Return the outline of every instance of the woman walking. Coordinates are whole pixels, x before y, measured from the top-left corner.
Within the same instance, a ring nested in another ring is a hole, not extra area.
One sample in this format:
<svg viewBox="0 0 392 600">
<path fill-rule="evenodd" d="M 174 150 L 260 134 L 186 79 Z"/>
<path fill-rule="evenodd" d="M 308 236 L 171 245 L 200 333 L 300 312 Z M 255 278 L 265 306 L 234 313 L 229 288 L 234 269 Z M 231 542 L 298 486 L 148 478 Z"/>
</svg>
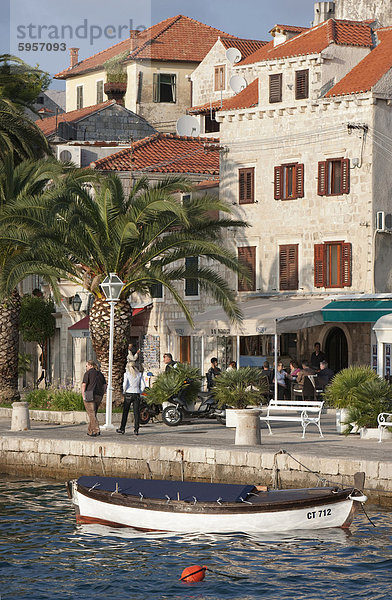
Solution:
<svg viewBox="0 0 392 600">
<path fill-rule="evenodd" d="M 134 431 L 135 435 L 138 435 L 139 429 L 140 394 L 145 390 L 145 383 L 141 373 L 136 366 L 136 361 L 132 359 L 128 361 L 123 381 L 123 388 L 124 400 L 121 424 L 120 427 L 116 431 L 120 434 L 124 434 L 131 402 L 133 404 L 134 422 Z"/>
<path fill-rule="evenodd" d="M 86 371 L 84 375 L 81 388 L 84 404 L 89 420 L 87 435 L 93 437 L 100 436 L 100 431 L 99 424 L 97 418 L 97 413 L 107 386 L 105 378 L 99 369 L 98 365 L 93 361 L 89 360 L 86 365 Z"/>
</svg>

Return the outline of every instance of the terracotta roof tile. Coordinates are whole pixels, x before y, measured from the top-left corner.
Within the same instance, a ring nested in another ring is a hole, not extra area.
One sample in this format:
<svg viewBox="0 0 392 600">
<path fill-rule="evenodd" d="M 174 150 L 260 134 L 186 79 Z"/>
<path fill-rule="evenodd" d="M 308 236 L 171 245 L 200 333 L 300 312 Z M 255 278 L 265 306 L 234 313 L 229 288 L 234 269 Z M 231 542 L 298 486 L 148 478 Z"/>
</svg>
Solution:
<svg viewBox="0 0 392 600">
<path fill-rule="evenodd" d="M 221 110 L 230 110 L 251 108 L 258 105 L 259 99 L 259 80 L 256 79 L 240 92 L 234 96 L 226 99 L 221 102 L 220 100 L 212 103 L 208 103 L 193 107 L 189 111 L 190 114 L 198 114 L 207 113 L 210 109 L 218 111 Z"/>
<path fill-rule="evenodd" d="M 267 41 L 255 40 L 235 38 L 229 37 L 230 38 L 221 37 L 221 41 L 225 48 L 227 49 L 231 47 L 237 48 L 241 53 L 243 59 L 249 56 L 268 43 Z"/>
<path fill-rule="evenodd" d="M 114 104 L 115 104 L 114 99 L 103 103 L 68 112 L 61 113 L 56 116 L 46 118 L 42 120 L 40 119 L 36 120 L 35 123 L 41 130 L 46 137 L 56 132 L 56 123 L 58 128 L 59 123 L 64 122 L 70 123 L 79 121 L 83 118 Z"/>
<path fill-rule="evenodd" d="M 195 188 L 199 190 L 209 189 L 211 188 L 218 187 L 220 182 L 219 178 L 214 179 L 204 180 L 195 185 Z"/>
<path fill-rule="evenodd" d="M 269 31 L 271 32 L 275 30 L 276 29 L 280 29 L 286 32 L 295 32 L 300 33 L 306 30 L 309 30 L 309 27 L 298 26 L 288 25 L 277 24 Z"/>
<path fill-rule="evenodd" d="M 253 64 L 259 62 L 295 56 L 320 53 L 324 49 L 331 43 L 342 45 L 346 45 L 372 47 L 373 43 L 372 38 L 372 31 L 370 25 L 364 22 L 330 19 L 308 30 L 306 30 L 283 43 L 275 46 L 272 41 L 239 63 L 239 65 Z"/>
<path fill-rule="evenodd" d="M 139 33 L 138 38 L 138 46 L 129 56 L 129 60 L 139 60 L 143 59 L 194 62 L 201 62 L 219 36 L 234 37 L 222 31 L 204 24 L 191 18 L 182 15 L 178 15 L 167 19 Z M 63 79 L 89 71 L 96 70 L 102 70 L 105 62 L 109 59 L 121 54 L 130 48 L 130 38 L 127 39 L 80 62 L 73 68 L 68 68 L 54 76 L 59 79 Z"/>
<path fill-rule="evenodd" d="M 376 31 L 380 43 L 359 63 L 344 77 L 333 87 L 327 92 L 326 97 L 330 97 L 365 92 L 370 90 L 388 70 L 392 68 L 392 29 L 381 29 Z"/>
<path fill-rule="evenodd" d="M 132 147 L 98 160 L 91 164 L 98 170 L 105 171 L 143 171 L 165 173 L 200 173 L 214 175 L 219 175 L 219 140 L 212 138 L 200 138 L 184 137 L 171 134 L 158 133 L 134 143 Z"/>
</svg>

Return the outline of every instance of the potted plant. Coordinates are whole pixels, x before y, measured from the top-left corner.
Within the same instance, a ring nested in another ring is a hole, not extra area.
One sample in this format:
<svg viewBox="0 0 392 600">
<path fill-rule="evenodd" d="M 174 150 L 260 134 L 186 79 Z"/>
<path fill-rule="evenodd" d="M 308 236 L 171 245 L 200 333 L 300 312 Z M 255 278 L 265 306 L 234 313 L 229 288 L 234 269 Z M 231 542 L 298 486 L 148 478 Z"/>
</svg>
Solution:
<svg viewBox="0 0 392 600">
<path fill-rule="evenodd" d="M 381 413 L 386 412 L 391 412 L 392 408 L 392 387 L 388 382 L 378 377 L 374 379 L 366 381 L 358 387 L 355 398 L 347 410 L 348 410 L 345 435 L 349 434 L 353 424 L 359 430 L 361 438 L 368 439 L 378 439 L 379 435 L 377 416 Z M 392 432 L 386 431 L 382 434 L 386 437 L 392 437 Z"/>
<path fill-rule="evenodd" d="M 129 54 L 127 51 L 110 59 L 103 64 L 106 72 L 106 82 L 104 85 L 104 91 L 108 98 L 109 99 L 113 99 L 119 104 L 123 104 L 127 86 L 127 74 L 123 62 Z"/>
<path fill-rule="evenodd" d="M 236 427 L 236 444 L 247 445 L 260 444 L 260 409 L 249 409 L 249 407 L 256 406 L 260 407 L 262 401 L 268 393 L 269 389 L 268 381 L 264 375 L 262 370 L 249 367 L 244 367 L 237 370 L 226 371 L 219 375 L 215 380 L 213 390 L 214 395 L 220 407 L 227 406 L 232 407 L 226 410 L 226 426 Z"/>
<path fill-rule="evenodd" d="M 348 410 L 353 404 L 357 397 L 358 391 L 364 383 L 377 379 L 377 375 L 369 366 L 351 366 L 342 370 L 334 376 L 331 382 L 326 388 L 324 396 L 327 404 L 337 409 L 336 414 L 336 424 L 338 433 L 345 433 L 348 420 Z M 356 433 L 359 431 L 354 427 L 350 427 L 350 433 Z"/>
<path fill-rule="evenodd" d="M 185 380 L 189 381 L 184 392 L 184 398 L 190 407 L 196 401 L 201 388 L 201 374 L 199 369 L 186 364 L 177 363 L 175 368 L 170 369 L 170 371 L 161 373 L 157 376 L 151 388 L 145 391 L 145 396 L 148 402 L 161 405 L 170 401 L 172 397 L 178 395 L 182 388 Z"/>
</svg>

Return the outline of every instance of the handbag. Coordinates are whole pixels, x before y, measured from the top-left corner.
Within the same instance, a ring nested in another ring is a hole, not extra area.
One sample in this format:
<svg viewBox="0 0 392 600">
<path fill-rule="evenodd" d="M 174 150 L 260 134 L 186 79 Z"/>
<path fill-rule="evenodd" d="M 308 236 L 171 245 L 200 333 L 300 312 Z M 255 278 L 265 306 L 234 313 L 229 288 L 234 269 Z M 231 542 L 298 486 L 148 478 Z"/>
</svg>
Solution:
<svg viewBox="0 0 392 600">
<path fill-rule="evenodd" d="M 94 389 L 90 389 L 85 391 L 85 401 L 90 402 L 94 401 Z"/>
</svg>

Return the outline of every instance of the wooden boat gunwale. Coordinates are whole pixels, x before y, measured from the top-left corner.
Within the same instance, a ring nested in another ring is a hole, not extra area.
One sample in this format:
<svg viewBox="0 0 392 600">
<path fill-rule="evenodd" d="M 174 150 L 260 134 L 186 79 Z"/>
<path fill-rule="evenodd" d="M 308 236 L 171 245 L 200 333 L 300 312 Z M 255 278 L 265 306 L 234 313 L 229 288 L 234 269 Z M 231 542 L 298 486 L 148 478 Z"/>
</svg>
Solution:
<svg viewBox="0 0 392 600">
<path fill-rule="evenodd" d="M 154 511 L 176 513 L 223 515 L 230 514 L 267 513 L 310 508 L 319 505 L 329 505 L 343 502 L 356 494 L 362 493 L 354 488 L 347 488 L 340 490 L 336 488 L 304 488 L 304 497 L 300 499 L 290 497 L 294 493 L 303 490 L 274 490 L 265 492 L 261 491 L 242 502 L 190 502 L 181 500 L 169 499 L 143 498 L 119 492 L 112 492 L 95 488 L 90 489 L 77 484 L 77 492 L 93 500 L 107 504 L 145 510 Z M 285 495 L 289 498 L 278 501 L 265 501 L 269 494 L 272 497 L 278 495 Z M 310 496 L 310 491 L 318 493 Z"/>
</svg>

